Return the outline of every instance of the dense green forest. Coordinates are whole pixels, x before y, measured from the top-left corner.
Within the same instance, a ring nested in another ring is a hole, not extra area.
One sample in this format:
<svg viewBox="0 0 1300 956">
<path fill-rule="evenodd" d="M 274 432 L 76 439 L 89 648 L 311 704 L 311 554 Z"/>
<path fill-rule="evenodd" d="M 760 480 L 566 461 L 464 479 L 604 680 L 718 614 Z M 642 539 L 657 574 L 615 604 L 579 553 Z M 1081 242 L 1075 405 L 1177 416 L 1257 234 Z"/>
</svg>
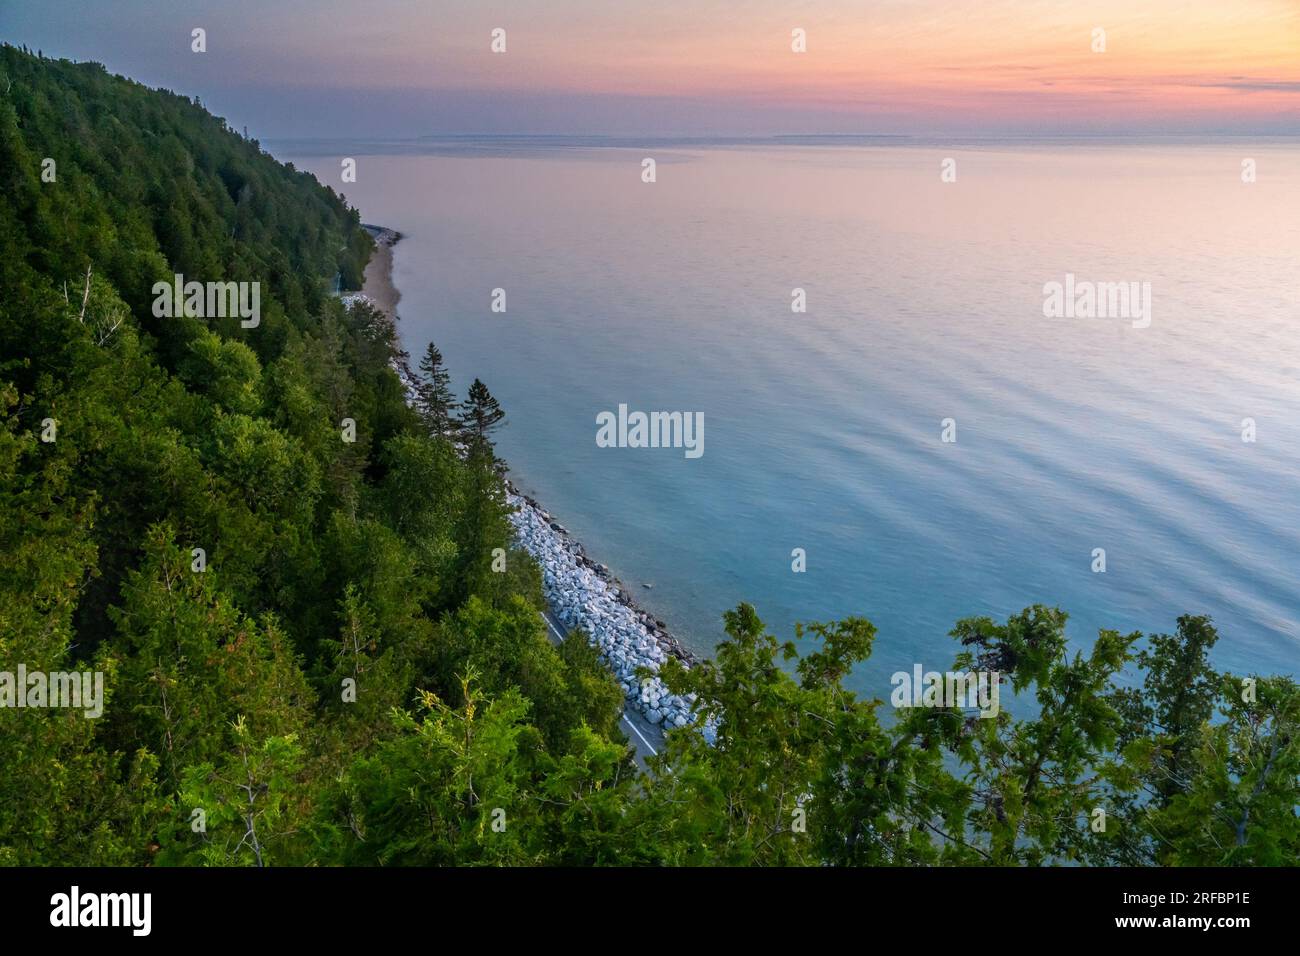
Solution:
<svg viewBox="0 0 1300 956">
<path fill-rule="evenodd" d="M 770 636 L 749 604 L 729 613 L 715 658 L 688 671 L 670 662 L 664 679 L 718 725 L 713 744 L 695 726 L 669 732 L 666 750 L 640 772 L 617 726 L 623 695 L 581 633 L 554 647 L 545 636 L 539 570 L 527 555 L 510 549 L 505 572 L 493 570 L 492 549 L 511 547 L 501 472 L 487 433 L 500 415 L 481 385 L 460 442 L 436 362 L 412 407 L 393 365 L 404 360 L 392 323 L 365 304 L 345 309 L 331 289 L 356 287 L 373 245 L 343 197 L 267 154 L 189 99 L 109 75 L 100 65 L 48 60 L 6 45 L 0 57 L 0 671 L 100 671 L 106 676 L 103 716 L 52 708 L 0 708 L 0 862 L 12 865 L 762 864 L 775 865 L 1295 864 L 1300 856 L 1300 691 L 1290 678 L 1216 673 L 1207 662 L 1218 635 L 1206 617 L 1181 617 L 1172 635 L 1100 633 L 1085 654 L 1068 649 L 1062 611 L 1037 605 L 1005 620 L 965 619 L 953 628 L 955 667 L 999 671 L 1021 705 L 987 720 L 944 706 L 900 711 L 845 691 L 841 680 L 870 654 L 876 629 L 864 618 L 806 627 L 797 647 Z M 261 282 L 261 321 L 155 315 L 153 286 L 178 274 L 200 281 Z"/>
</svg>

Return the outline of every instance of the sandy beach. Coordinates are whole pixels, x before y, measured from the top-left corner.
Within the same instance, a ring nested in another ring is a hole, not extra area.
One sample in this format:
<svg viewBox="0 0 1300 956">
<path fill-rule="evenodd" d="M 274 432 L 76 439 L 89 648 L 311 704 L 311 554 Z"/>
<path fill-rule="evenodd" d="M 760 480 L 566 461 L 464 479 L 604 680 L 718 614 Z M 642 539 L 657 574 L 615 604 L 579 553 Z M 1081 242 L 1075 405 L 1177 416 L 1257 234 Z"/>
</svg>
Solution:
<svg viewBox="0 0 1300 956">
<path fill-rule="evenodd" d="M 369 261 L 364 272 L 362 293 L 395 322 L 397 317 L 396 310 L 401 297 L 392 279 L 393 246 L 402 238 L 401 233 L 384 227 L 362 224 L 376 242 L 376 251 Z"/>
</svg>

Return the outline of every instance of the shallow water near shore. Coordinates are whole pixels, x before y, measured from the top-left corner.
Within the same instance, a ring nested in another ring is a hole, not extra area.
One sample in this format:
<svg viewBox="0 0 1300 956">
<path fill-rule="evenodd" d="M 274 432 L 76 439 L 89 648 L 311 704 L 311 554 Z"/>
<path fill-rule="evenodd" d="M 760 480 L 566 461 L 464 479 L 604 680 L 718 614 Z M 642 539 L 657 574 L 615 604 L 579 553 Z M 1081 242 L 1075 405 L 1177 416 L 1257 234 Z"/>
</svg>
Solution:
<svg viewBox="0 0 1300 956">
<path fill-rule="evenodd" d="M 872 661 L 850 680 L 855 689 L 888 699 L 892 672 L 947 668 L 957 648 L 946 632 L 964 615 L 1004 616 L 1036 601 L 1067 609 L 1074 643 L 1086 648 L 1099 629 L 1172 631 L 1179 613 L 1211 613 L 1221 630 L 1215 664 L 1243 671 L 1300 672 L 1300 220 L 1300 147 L 1233 143 L 1208 146 L 791 147 L 787 148 L 531 149 L 387 154 L 358 151 L 358 183 L 338 183 L 339 156 L 273 151 L 347 194 L 365 219 L 403 232 L 394 254 L 403 340 L 415 359 L 431 337 L 442 348 L 458 392 L 481 376 L 509 414 L 497 443 L 520 487 L 534 495 L 688 647 L 707 654 L 721 636 L 721 612 L 747 599 L 782 640 L 796 622 L 865 615 L 880 629 Z M 1044 318 L 1043 285 L 1069 275 L 1093 282 L 1151 282 L 1151 325 L 1140 329 L 1127 319 Z M 598 448 L 596 415 L 623 405 L 645 411 L 703 412 L 704 455 L 689 459 L 680 448 Z M 1258 160 L 1259 182 L 1240 182 L 1242 156 Z M 940 182 L 940 160 L 957 158 L 958 182 Z M 642 156 L 657 158 L 657 183 L 641 182 Z M 807 550 L 807 573 L 791 573 L 794 548 Z M 793 288 L 806 290 L 807 313 L 791 312 Z M 507 312 L 490 311 L 494 288 L 506 289 Z M 1258 441 L 1242 442 L 1242 419 L 1254 419 Z M 944 418 L 956 421 L 956 443 L 941 442 Z M 1093 573 L 1095 548 L 1106 549 L 1106 573 Z"/>
</svg>

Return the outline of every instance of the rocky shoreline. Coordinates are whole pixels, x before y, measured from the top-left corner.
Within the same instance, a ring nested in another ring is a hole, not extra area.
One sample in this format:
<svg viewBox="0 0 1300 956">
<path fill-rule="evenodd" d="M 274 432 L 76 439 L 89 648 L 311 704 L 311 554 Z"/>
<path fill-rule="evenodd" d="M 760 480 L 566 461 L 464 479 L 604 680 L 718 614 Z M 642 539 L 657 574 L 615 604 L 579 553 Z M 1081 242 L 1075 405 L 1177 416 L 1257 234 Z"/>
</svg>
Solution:
<svg viewBox="0 0 1300 956">
<path fill-rule="evenodd" d="M 671 694 L 657 674 L 670 655 L 689 668 L 696 662 L 694 656 L 669 634 L 663 621 L 642 610 L 608 567 L 589 558 L 584 549 L 551 514 L 532 498 L 522 494 L 507 480 L 507 502 L 515 509 L 510 516 L 518 545 L 537 561 L 542 571 L 545 596 L 554 613 L 566 627 L 584 629 L 623 688 L 628 706 L 636 707 L 650 723 L 668 728 L 689 726 L 694 720 L 694 697 Z M 651 675 L 642 679 L 636 671 L 643 668 Z"/>
<path fill-rule="evenodd" d="M 506 478 L 507 503 L 514 509 L 509 517 L 518 546 L 537 561 L 542 572 L 545 597 L 554 614 L 567 628 L 583 628 L 624 691 L 628 706 L 638 709 L 651 724 L 666 728 L 689 726 L 694 721 L 693 698 L 671 694 L 657 674 L 670 655 L 689 668 L 697 659 L 670 634 L 664 622 L 640 608 L 608 567 L 591 559 L 579 542 L 534 499 L 518 491 Z M 376 304 L 395 327 L 397 294 L 391 280 L 392 248 L 402 237 L 398 232 L 382 227 L 365 225 L 377 242 L 376 258 L 367 266 L 363 292 L 351 294 Z M 414 397 L 414 377 L 404 353 L 392 363 L 410 402 Z M 704 727 L 705 736 L 712 740 L 712 727 Z M 638 676 L 640 668 L 650 673 L 648 677 Z"/>
</svg>

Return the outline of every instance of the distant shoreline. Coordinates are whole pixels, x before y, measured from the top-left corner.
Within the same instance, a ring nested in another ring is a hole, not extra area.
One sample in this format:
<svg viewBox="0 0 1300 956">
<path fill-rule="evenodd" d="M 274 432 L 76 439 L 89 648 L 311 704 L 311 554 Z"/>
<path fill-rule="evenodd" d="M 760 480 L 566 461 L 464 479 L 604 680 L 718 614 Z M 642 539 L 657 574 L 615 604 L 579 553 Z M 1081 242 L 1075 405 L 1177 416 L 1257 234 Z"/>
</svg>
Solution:
<svg viewBox="0 0 1300 956">
<path fill-rule="evenodd" d="M 1056 135 L 1012 134 L 982 136 L 963 134 L 780 134 L 756 136 L 668 136 L 655 134 L 614 136 L 587 134 L 442 134 L 398 139 L 377 139 L 365 137 L 321 137 L 287 138 L 267 141 L 273 153 L 304 157 L 335 157 L 343 149 L 354 155 L 501 155 L 559 150 L 697 149 L 848 148 L 954 149 L 986 150 L 1001 148 L 1123 147 L 1237 148 L 1246 143 L 1255 148 L 1296 147 L 1300 132 L 1256 132 L 1234 133 L 1073 133 Z"/>
</svg>

